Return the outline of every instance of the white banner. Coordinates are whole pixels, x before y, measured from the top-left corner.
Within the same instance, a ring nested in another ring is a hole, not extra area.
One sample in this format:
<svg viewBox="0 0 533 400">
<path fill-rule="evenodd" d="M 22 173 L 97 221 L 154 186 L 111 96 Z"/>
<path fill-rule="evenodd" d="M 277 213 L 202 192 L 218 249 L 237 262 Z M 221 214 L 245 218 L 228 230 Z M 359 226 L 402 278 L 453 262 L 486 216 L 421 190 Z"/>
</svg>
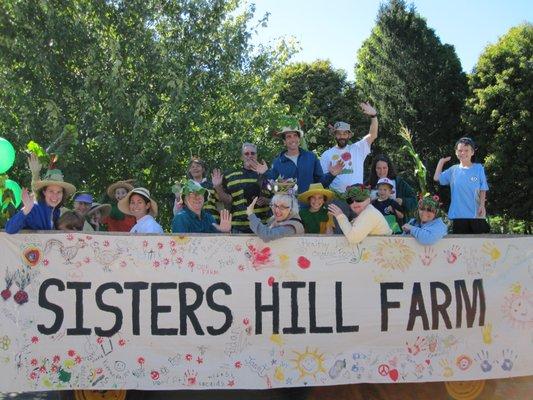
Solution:
<svg viewBox="0 0 533 400">
<path fill-rule="evenodd" d="M 0 391 L 20 391 L 73 389 L 225 389 L 331 385 L 368 382 L 412 382 L 503 378 L 533 374 L 533 237 L 459 237 L 443 239 L 435 246 L 423 247 L 409 237 L 370 237 L 358 246 L 349 245 L 342 236 L 310 236 L 289 238 L 266 244 L 253 236 L 142 236 L 50 233 L 8 235 L 0 232 L 2 290 L 0 304 Z"/>
</svg>

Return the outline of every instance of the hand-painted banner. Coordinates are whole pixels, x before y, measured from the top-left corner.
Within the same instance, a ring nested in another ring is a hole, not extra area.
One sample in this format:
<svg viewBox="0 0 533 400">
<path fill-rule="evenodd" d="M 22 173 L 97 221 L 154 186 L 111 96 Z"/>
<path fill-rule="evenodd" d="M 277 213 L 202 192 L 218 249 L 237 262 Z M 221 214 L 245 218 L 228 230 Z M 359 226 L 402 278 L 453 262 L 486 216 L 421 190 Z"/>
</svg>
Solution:
<svg viewBox="0 0 533 400">
<path fill-rule="evenodd" d="M 0 232 L 2 289 L 0 305 L 0 391 L 20 391 L 70 389 L 162 389 L 262 388 L 345 384 L 367 382 L 410 382 L 499 378 L 533 374 L 533 256 L 533 237 L 459 237 L 443 239 L 436 246 L 424 247 L 409 237 L 370 237 L 358 246 L 349 245 L 342 236 L 310 236 L 289 238 L 266 244 L 253 236 L 141 236 L 51 233 L 7 235 Z"/>
</svg>

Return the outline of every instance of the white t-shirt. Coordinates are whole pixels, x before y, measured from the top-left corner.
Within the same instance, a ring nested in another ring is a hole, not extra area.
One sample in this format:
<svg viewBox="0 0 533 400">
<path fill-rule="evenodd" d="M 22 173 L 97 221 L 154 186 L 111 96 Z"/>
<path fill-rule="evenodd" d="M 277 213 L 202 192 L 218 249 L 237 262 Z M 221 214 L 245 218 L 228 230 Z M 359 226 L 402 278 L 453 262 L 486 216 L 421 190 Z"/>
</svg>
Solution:
<svg viewBox="0 0 533 400">
<path fill-rule="evenodd" d="M 332 147 L 322 154 L 320 161 L 324 173 L 328 173 L 330 163 L 336 163 L 340 157 L 345 163 L 343 171 L 335 177 L 329 188 L 342 193 L 346 192 L 346 187 L 354 184 L 363 183 L 364 160 L 370 152 L 370 146 L 365 138 L 357 142 L 349 145 L 341 149 L 337 146 Z"/>
<path fill-rule="evenodd" d="M 138 220 L 136 224 L 132 228 L 129 233 L 164 233 L 162 228 L 149 213 L 147 215 Z"/>
</svg>

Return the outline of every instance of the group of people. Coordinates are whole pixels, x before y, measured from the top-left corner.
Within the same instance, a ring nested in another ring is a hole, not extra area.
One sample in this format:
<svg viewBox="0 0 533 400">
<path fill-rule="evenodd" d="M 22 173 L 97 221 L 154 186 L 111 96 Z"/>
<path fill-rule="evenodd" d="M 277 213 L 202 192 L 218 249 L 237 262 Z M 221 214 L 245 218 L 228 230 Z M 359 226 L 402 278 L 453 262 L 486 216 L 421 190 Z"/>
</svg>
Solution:
<svg viewBox="0 0 533 400">
<path fill-rule="evenodd" d="M 433 244 L 447 234 L 448 228 L 440 216 L 441 211 L 438 197 L 429 195 L 419 198 L 409 184 L 397 174 L 391 160 L 385 154 L 373 158 L 369 179 L 364 181 L 364 163 L 378 134 L 377 111 L 369 103 L 360 103 L 361 111 L 370 118 L 369 132 L 357 142 L 349 143 L 353 136 L 349 123 L 337 122 L 330 130 L 337 144 L 324 152 L 320 158 L 300 145 L 303 133 L 299 126 L 284 126 L 278 133 L 285 147 L 268 168 L 267 163 L 258 161 L 257 146 L 252 143 L 243 143 L 241 150 L 242 168 L 225 174 L 215 168 L 208 177 L 206 164 L 199 158 L 191 158 L 187 179 L 173 186 L 174 194 L 172 233 L 254 233 L 265 241 L 306 233 L 319 234 L 343 234 L 350 243 L 358 243 L 369 235 L 403 234 L 412 236 L 425 245 Z M 32 173 L 32 192 L 24 188 L 22 194 L 22 208 L 7 222 L 6 232 L 15 233 L 22 229 L 43 230 L 55 229 L 93 231 L 101 230 L 140 233 L 164 233 L 157 220 L 158 205 L 147 188 L 134 187 L 130 181 L 115 182 L 106 189 L 112 204 L 94 203 L 91 193 L 77 193 L 73 185 L 64 181 L 61 170 L 49 169 L 43 179 L 39 178 L 40 166 L 35 156 L 31 156 L 29 162 Z M 488 226 L 485 220 L 485 205 L 488 188 L 483 166 L 473 161 L 476 148 L 471 138 L 461 138 L 454 147 L 459 163 L 443 171 L 443 166 L 451 157 L 441 158 L 436 168 L 434 180 L 451 188 L 451 203 L 449 213 L 453 233 L 486 233 Z M 63 205 L 74 194 L 73 210 L 64 210 Z"/>
</svg>

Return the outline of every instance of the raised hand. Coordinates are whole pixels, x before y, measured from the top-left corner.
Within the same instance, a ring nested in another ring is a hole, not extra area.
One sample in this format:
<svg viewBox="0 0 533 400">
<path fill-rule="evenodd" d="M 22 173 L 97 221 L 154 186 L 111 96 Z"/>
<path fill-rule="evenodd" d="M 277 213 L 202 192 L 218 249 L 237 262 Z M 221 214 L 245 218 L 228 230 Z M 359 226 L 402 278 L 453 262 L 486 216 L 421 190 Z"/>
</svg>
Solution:
<svg viewBox="0 0 533 400">
<path fill-rule="evenodd" d="M 448 162 L 452 159 L 451 158 L 450 156 L 442 158 L 438 161 L 443 164 Z"/>
<path fill-rule="evenodd" d="M 250 204 L 250 206 L 249 204 L 246 210 L 246 213 L 248 216 L 254 213 L 254 209 L 256 204 L 258 201 L 258 197 L 254 197 L 254 198 Z"/>
<path fill-rule="evenodd" d="M 342 212 L 341 208 L 334 204 L 329 204 L 328 209 L 329 213 L 336 217 L 338 217 L 341 215 L 343 215 L 343 210 Z"/>
<path fill-rule="evenodd" d="M 231 214 L 228 210 L 223 209 L 220 213 L 220 224 L 213 223 L 213 225 L 218 231 L 223 232 L 229 233 L 231 230 L 232 215 Z"/>
<path fill-rule="evenodd" d="M 339 159 L 334 165 L 333 162 L 330 162 L 330 164 L 328 168 L 328 171 L 334 176 L 335 176 L 339 175 L 342 171 L 344 167 L 344 163 L 342 159 Z"/>
<path fill-rule="evenodd" d="M 222 185 L 223 179 L 223 175 L 220 169 L 217 168 L 212 171 L 211 178 L 213 186 L 217 187 Z"/>
<path fill-rule="evenodd" d="M 270 201 L 270 199 L 266 197 L 262 196 L 260 196 L 257 201 L 257 206 L 261 207 L 264 206 L 268 205 Z"/>
<path fill-rule="evenodd" d="M 264 160 L 260 163 L 255 160 L 250 160 L 249 163 L 250 169 L 257 173 L 261 175 L 267 172 L 268 170 L 268 166 Z"/>
<path fill-rule="evenodd" d="M 22 191 L 23 213 L 27 216 L 34 206 L 34 197 L 33 193 L 30 193 L 26 187 Z"/>
<path fill-rule="evenodd" d="M 371 116 L 375 116 L 377 113 L 376 109 L 373 107 L 367 102 L 363 102 L 359 104 L 362 111 L 365 115 Z"/>
<path fill-rule="evenodd" d="M 38 158 L 35 153 L 34 154 L 33 152 L 29 154 L 28 159 L 28 166 L 33 175 L 34 174 L 39 174 L 41 170 L 42 166 Z"/>
</svg>

